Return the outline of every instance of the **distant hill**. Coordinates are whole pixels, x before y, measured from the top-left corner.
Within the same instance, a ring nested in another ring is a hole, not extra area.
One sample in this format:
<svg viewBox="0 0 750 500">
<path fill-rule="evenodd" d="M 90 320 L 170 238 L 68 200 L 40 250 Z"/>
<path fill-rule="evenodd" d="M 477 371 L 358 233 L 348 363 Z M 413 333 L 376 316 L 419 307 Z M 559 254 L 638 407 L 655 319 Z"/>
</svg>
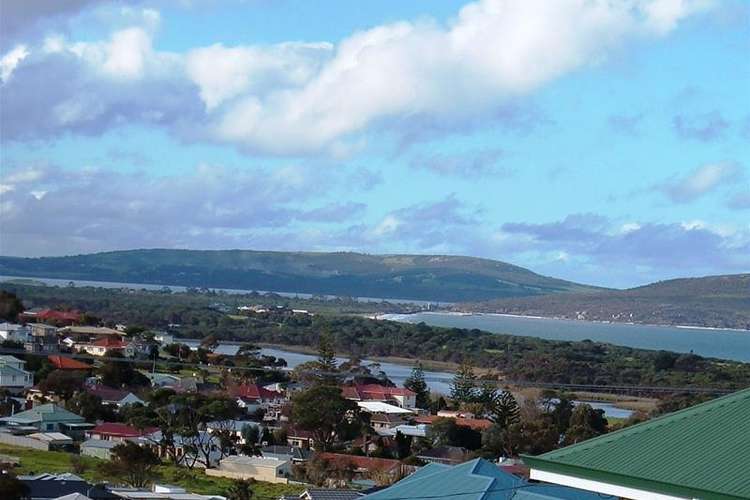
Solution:
<svg viewBox="0 0 750 500">
<path fill-rule="evenodd" d="M 750 274 L 737 274 L 668 280 L 626 290 L 609 290 L 594 294 L 590 293 L 563 294 L 544 297 L 511 298 L 456 305 L 455 309 L 465 311 L 544 316 L 577 319 L 675 325 L 691 325 L 705 327 L 750 329 Z"/>
<path fill-rule="evenodd" d="M 0 257 L 0 275 L 122 282 L 216 288 L 226 288 L 350 296 L 454 302 L 541 295 L 563 292 L 594 292 L 600 289 L 540 275 L 524 268 L 497 261 L 470 257 L 431 255 L 373 255 L 347 252 L 343 253 L 276 252 L 238 250 L 205 251 L 153 249 L 110 252 L 75 256 L 34 258 Z"/>
</svg>

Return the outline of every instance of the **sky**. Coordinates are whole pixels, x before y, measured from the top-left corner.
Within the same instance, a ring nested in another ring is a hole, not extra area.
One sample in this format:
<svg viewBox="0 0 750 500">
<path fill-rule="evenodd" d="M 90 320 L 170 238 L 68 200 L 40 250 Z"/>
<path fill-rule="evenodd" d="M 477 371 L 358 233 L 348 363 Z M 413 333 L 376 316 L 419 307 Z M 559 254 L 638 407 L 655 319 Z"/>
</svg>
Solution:
<svg viewBox="0 0 750 500">
<path fill-rule="evenodd" d="M 557 277 L 601 286 L 630 287 L 668 278 L 750 272 L 750 2 L 735 0 L 541 0 L 415 1 L 168 0 L 31 2 L 3 0 L 0 21 L 0 255 L 53 256 L 139 248 L 238 249 L 453 254 L 499 259 Z"/>
</svg>

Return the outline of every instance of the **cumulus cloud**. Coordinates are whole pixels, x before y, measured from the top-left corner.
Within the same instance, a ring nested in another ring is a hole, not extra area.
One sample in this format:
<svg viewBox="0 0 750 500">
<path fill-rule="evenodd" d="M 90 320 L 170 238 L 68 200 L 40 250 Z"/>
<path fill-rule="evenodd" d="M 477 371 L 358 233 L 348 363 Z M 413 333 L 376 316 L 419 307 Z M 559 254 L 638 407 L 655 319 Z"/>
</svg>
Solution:
<svg viewBox="0 0 750 500">
<path fill-rule="evenodd" d="M 562 252 L 567 256 L 572 256 L 577 264 L 593 266 L 600 273 L 618 268 L 631 274 L 630 283 L 638 283 L 637 276 L 643 276 L 642 282 L 673 276 L 745 271 L 750 265 L 750 227 L 718 227 L 699 221 L 680 223 L 628 223 L 626 227 L 600 215 L 584 214 L 569 216 L 560 221 L 536 224 L 522 223 L 510 223 L 502 225 L 500 233 L 508 240 L 515 240 L 516 246 L 511 249 L 514 254 L 533 253 L 544 256 L 549 260 Z M 518 246 L 518 236 L 523 244 Z"/>
<path fill-rule="evenodd" d="M 429 130 L 448 131 L 479 120 L 510 121 L 526 116 L 508 105 L 547 83 L 581 67 L 599 63 L 629 40 L 666 35 L 683 19 L 710 6 L 707 0 L 635 0 L 628 2 L 577 0 L 545 1 L 480 0 L 466 5 L 448 25 L 427 20 L 386 24 L 355 33 L 337 44 L 288 42 L 274 45 L 226 47 L 220 44 L 196 48 L 184 54 L 164 53 L 153 48 L 154 31 L 159 18 L 146 8 L 135 25 L 119 29 L 107 40 L 96 42 L 70 42 L 53 37 L 42 47 L 29 47 L 29 54 L 16 64 L 2 90 L 4 139 L 43 137 L 66 132 L 89 133 L 132 122 L 164 126 L 186 138 L 220 141 L 238 145 L 246 150 L 289 155 L 323 152 L 342 155 L 358 149 L 367 130 L 387 130 L 403 137 L 413 132 L 412 122 L 429 123 Z M 52 120 L 40 119 L 46 110 L 52 110 Z M 53 77 L 56 85 L 41 87 Z M 42 94 L 42 103 L 31 97 Z"/>
<path fill-rule="evenodd" d="M 327 194 L 346 188 L 335 177 L 311 167 L 288 166 L 271 170 L 260 168 L 239 170 L 210 165 L 200 165 L 182 175 L 154 177 L 139 173 L 127 174 L 98 169 L 69 170 L 42 165 L 11 170 L 4 168 L 0 188 L 3 192 L 0 218 L 3 234 L 0 253 L 15 255 L 50 255 L 109 249 L 162 246 L 166 247 L 247 246 L 246 238 L 285 229 L 293 230 L 297 222 L 326 224 L 344 222 L 361 215 L 366 207 L 363 203 L 326 201 Z"/>
<path fill-rule="evenodd" d="M 723 137 L 726 131 L 729 127 L 729 122 L 717 111 L 713 111 L 707 113 L 691 115 L 681 114 L 676 115 L 673 119 L 673 126 L 675 131 L 681 138 L 705 142 L 709 142 Z"/>
<path fill-rule="evenodd" d="M 731 184 L 740 178 L 742 171 L 738 164 L 727 162 L 721 163 L 707 164 L 696 168 L 684 176 L 672 178 L 656 187 L 661 191 L 672 201 L 676 203 L 685 203 L 693 201 L 721 186 Z"/>
</svg>

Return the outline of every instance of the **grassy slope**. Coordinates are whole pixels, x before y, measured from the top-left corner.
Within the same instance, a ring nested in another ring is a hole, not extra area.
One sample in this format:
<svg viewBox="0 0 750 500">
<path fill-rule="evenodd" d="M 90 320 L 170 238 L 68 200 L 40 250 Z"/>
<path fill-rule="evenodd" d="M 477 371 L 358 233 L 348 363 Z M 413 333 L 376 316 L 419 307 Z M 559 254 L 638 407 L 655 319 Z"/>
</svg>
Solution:
<svg viewBox="0 0 750 500">
<path fill-rule="evenodd" d="M 463 304 L 456 307 L 462 310 L 575 318 L 580 313 L 585 313 L 585 319 L 609 321 L 629 321 L 647 323 L 750 329 L 750 274 L 739 274 L 670 280 L 621 291 L 605 291 L 594 294 L 559 294 L 554 296 L 521 298 L 486 301 L 473 304 Z"/>
<path fill-rule="evenodd" d="M 23 276 L 95 280 L 208 287 L 254 289 L 309 293 L 448 301 L 475 300 L 566 292 L 594 291 L 599 289 L 536 274 L 524 268 L 493 260 L 456 256 L 420 255 L 374 255 L 354 253 L 265 252 L 238 250 L 213 251 L 165 250 L 155 249 L 112 252 L 76 256 L 32 259 L 0 257 L 0 274 Z"/>
<path fill-rule="evenodd" d="M 20 466 L 15 470 L 19 474 L 33 474 L 47 472 L 51 473 L 72 472 L 70 458 L 74 455 L 63 452 L 53 452 L 29 449 L 0 444 L 0 453 L 20 458 Z M 177 485 L 185 488 L 190 492 L 202 494 L 218 494 L 223 495 L 232 483 L 230 479 L 209 477 L 199 470 L 190 470 L 170 465 L 159 466 L 160 482 Z M 297 485 L 288 485 L 256 482 L 253 488 L 256 497 L 263 498 L 277 498 L 282 495 L 300 493 L 304 488 Z M 86 471 L 79 475 L 92 483 L 107 482 L 117 484 L 117 478 L 109 477 L 103 474 L 97 467 L 102 461 L 92 457 L 81 456 L 82 461 L 87 467 Z"/>
</svg>

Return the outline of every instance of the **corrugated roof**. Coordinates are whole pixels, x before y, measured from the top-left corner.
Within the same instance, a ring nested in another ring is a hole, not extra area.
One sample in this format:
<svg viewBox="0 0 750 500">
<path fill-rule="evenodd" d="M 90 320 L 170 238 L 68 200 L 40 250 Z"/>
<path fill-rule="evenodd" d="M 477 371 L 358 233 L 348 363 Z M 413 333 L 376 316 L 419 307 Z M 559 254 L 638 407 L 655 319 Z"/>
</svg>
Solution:
<svg viewBox="0 0 750 500">
<path fill-rule="evenodd" d="M 410 476 L 385 489 L 369 494 L 363 498 L 375 500 L 431 499 L 442 498 L 454 500 L 507 500 L 521 498 L 534 498 L 540 500 L 562 499 L 571 500 L 592 500 L 613 499 L 613 497 L 595 494 L 572 488 L 530 483 L 504 471 L 494 464 L 483 459 L 476 459 L 459 465 L 451 466 L 436 464 L 430 464 L 420 469 Z"/>
<path fill-rule="evenodd" d="M 750 388 L 705 403 L 536 457 L 524 457 L 525 461 L 534 469 L 604 482 L 612 484 L 679 496 L 706 498 L 750 498 Z"/>
</svg>

